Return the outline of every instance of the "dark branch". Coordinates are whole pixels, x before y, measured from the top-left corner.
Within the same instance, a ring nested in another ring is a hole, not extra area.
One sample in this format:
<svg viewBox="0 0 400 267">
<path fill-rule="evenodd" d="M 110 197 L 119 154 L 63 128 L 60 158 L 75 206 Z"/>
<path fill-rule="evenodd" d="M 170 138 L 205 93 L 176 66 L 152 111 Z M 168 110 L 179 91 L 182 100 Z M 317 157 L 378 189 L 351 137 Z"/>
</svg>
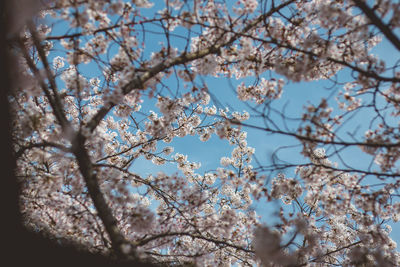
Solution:
<svg viewBox="0 0 400 267">
<path fill-rule="evenodd" d="M 366 16 L 370 19 L 371 23 L 375 25 L 398 50 L 400 51 L 400 41 L 398 38 L 389 27 L 389 26 L 384 23 L 383 22 L 375 13 L 371 8 L 369 8 L 365 2 L 361 0 L 353 0 L 357 7 L 361 9 Z"/>
</svg>

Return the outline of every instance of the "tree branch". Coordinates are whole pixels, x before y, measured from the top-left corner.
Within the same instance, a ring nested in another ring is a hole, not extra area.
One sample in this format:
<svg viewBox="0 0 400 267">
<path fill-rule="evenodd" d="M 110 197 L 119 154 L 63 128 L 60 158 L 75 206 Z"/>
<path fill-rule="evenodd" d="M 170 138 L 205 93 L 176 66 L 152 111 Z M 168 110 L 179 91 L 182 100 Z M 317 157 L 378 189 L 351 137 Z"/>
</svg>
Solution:
<svg viewBox="0 0 400 267">
<path fill-rule="evenodd" d="M 131 246 L 133 251 L 132 255 L 136 259 L 136 252 L 134 247 L 125 238 L 118 228 L 118 223 L 106 201 L 102 192 L 101 192 L 96 173 L 94 171 L 93 166 L 88 153 L 84 146 L 85 138 L 79 132 L 73 141 L 72 150 L 77 160 L 79 167 L 79 169 L 84 179 L 89 192 L 99 216 L 103 223 L 112 243 L 112 247 L 117 256 L 125 258 L 129 255 L 124 254 L 123 247 L 125 245 Z"/>
<path fill-rule="evenodd" d="M 40 143 L 32 143 L 22 147 L 15 153 L 16 160 L 17 159 L 23 155 L 26 150 L 34 148 L 38 148 L 51 147 L 56 148 L 68 153 L 72 151 L 67 147 L 63 146 L 63 145 L 51 142 L 45 141 L 44 141 Z"/>
<path fill-rule="evenodd" d="M 398 50 L 400 50 L 400 41 L 398 38 L 389 27 L 389 26 L 384 23 L 383 22 L 375 13 L 371 8 L 369 8 L 365 2 L 361 0 L 353 0 L 353 1 L 358 8 L 361 9 L 364 14 L 370 19 L 371 23 L 375 25 L 397 49 Z"/>
<path fill-rule="evenodd" d="M 33 42 L 38 52 L 40 60 L 42 61 L 46 74 L 48 80 L 53 93 L 53 96 L 50 95 L 50 92 L 45 92 L 47 97 L 52 105 L 55 114 L 60 124 L 64 131 L 69 133 L 72 129 L 70 123 L 67 119 L 64 112 L 62 103 L 60 98 L 58 94 L 57 84 L 56 83 L 55 78 L 50 68 L 45 52 L 42 47 L 40 43 L 38 35 L 32 22 L 28 23 L 28 24 L 32 37 Z M 43 83 L 45 81 L 40 81 Z"/>
<path fill-rule="evenodd" d="M 201 239 L 218 245 L 222 245 L 234 248 L 249 253 L 255 253 L 253 250 L 244 248 L 230 243 L 230 242 L 213 238 L 209 237 L 206 237 L 202 235 L 185 232 L 168 232 L 166 233 L 162 233 L 158 235 L 152 236 L 145 239 L 140 240 L 137 244 L 137 246 L 142 246 L 154 240 L 165 237 L 172 236 L 187 236 L 191 237 L 195 239 Z"/>
</svg>

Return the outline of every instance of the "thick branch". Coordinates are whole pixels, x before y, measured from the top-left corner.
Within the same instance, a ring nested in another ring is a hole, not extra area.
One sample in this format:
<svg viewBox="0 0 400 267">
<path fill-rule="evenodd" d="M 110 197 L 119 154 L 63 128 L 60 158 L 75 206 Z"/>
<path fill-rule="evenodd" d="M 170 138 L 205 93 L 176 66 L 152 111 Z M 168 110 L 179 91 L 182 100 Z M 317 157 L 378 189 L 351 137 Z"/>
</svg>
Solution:
<svg viewBox="0 0 400 267">
<path fill-rule="evenodd" d="M 23 155 L 26 150 L 34 148 L 42 148 L 49 147 L 56 148 L 68 153 L 69 152 L 71 152 L 70 149 L 60 144 L 59 144 L 52 142 L 44 141 L 40 143 L 32 143 L 22 147 L 15 153 L 15 156 L 17 159 Z"/>
<path fill-rule="evenodd" d="M 64 129 L 65 125 L 66 118 L 63 116 L 59 106 L 56 103 L 51 94 L 47 85 L 41 76 L 41 75 L 35 64 L 28 54 L 24 45 L 21 40 L 20 44 L 21 50 L 24 57 L 30 69 L 39 83 L 46 96 L 49 101 L 50 105 L 52 108 L 55 116 L 57 120 Z"/>
<path fill-rule="evenodd" d="M 361 9 L 366 16 L 370 19 L 371 23 L 375 25 L 398 50 L 400 50 L 400 41 L 398 38 L 389 27 L 389 26 L 383 23 L 383 22 L 375 13 L 371 8 L 369 8 L 365 2 L 361 0 L 353 0 L 357 7 Z"/>
<path fill-rule="evenodd" d="M 35 46 L 38 52 L 40 60 L 42 61 L 46 74 L 48 80 L 53 93 L 53 96 L 50 95 L 50 93 L 45 91 L 46 95 L 49 100 L 51 104 L 55 114 L 60 124 L 64 131 L 70 131 L 71 127 L 69 122 L 66 118 L 60 98 L 58 94 L 58 91 L 56 83 L 55 78 L 51 70 L 44 50 L 40 43 L 39 38 L 35 29 L 33 23 L 29 23 L 29 28 L 32 35 L 32 39 Z"/>
<path fill-rule="evenodd" d="M 102 192 L 101 192 L 97 177 L 94 171 L 93 166 L 88 153 L 84 146 L 85 138 L 79 133 L 73 142 L 72 149 L 73 152 L 76 157 L 79 167 L 81 173 L 84 179 L 90 195 L 92 199 L 99 216 L 102 221 L 109 236 L 112 244 L 113 249 L 117 255 L 123 258 L 126 256 L 123 250 L 122 245 L 131 245 L 125 238 L 120 231 L 118 227 L 116 218 L 113 215 L 111 210 L 106 201 Z"/>
</svg>

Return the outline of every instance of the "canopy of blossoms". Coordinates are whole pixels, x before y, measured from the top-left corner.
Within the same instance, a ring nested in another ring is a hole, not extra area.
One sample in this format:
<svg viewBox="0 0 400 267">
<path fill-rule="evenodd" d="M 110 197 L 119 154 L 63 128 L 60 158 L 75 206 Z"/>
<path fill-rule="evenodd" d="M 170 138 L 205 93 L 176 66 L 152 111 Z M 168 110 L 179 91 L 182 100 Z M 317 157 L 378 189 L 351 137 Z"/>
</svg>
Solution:
<svg viewBox="0 0 400 267">
<path fill-rule="evenodd" d="M 275 0 L 201 1 L 168 0 L 162 1 L 138 0 L 49 0 L 44 3 L 38 16 L 28 21 L 21 32 L 10 37 L 11 50 L 18 65 L 17 84 L 12 93 L 14 149 L 17 160 L 17 175 L 22 187 L 20 203 L 26 226 L 58 240 L 71 240 L 84 246 L 90 251 L 164 264 L 210 266 L 400 266 L 400 256 L 390 235 L 390 224 L 399 220 L 400 205 L 398 201 L 400 142 L 398 117 L 400 113 L 400 74 L 397 58 L 400 42 L 396 34 L 400 26 L 400 4 L 396 1 L 369 1 Z M 293 119 L 273 107 L 284 94 L 286 84 L 313 83 L 322 80 L 328 81 L 335 87 L 316 103 L 303 103 L 303 112 Z M 250 129 L 290 138 L 298 145 L 294 151 L 302 163 L 278 160 L 271 163 L 255 157 L 255 148 L 248 145 Z M 215 169 L 200 172 L 201 162 L 192 161 L 191 156 L 174 150 L 174 140 L 195 135 L 206 145 L 214 135 L 231 146 L 231 154 L 212 159 L 219 164 Z M 220 105 L 209 78 L 225 78 L 236 81 L 231 88 L 219 88 L 220 91 L 234 89 L 238 102 L 248 106 L 245 111 Z M 283 203 L 277 214 L 278 224 L 264 222 L 251 206 L 255 204 Z M 135 171 L 134 162 L 142 158 L 157 166 L 173 165 L 176 172 L 156 171 L 148 175 Z M 385 42 L 394 54 L 394 60 L 383 60 L 371 50 L 381 42 Z M 361 155 L 368 160 L 357 168 L 346 161 L 348 150 Z M 353 131 L 360 114 L 372 114 L 362 133 Z"/>
</svg>

